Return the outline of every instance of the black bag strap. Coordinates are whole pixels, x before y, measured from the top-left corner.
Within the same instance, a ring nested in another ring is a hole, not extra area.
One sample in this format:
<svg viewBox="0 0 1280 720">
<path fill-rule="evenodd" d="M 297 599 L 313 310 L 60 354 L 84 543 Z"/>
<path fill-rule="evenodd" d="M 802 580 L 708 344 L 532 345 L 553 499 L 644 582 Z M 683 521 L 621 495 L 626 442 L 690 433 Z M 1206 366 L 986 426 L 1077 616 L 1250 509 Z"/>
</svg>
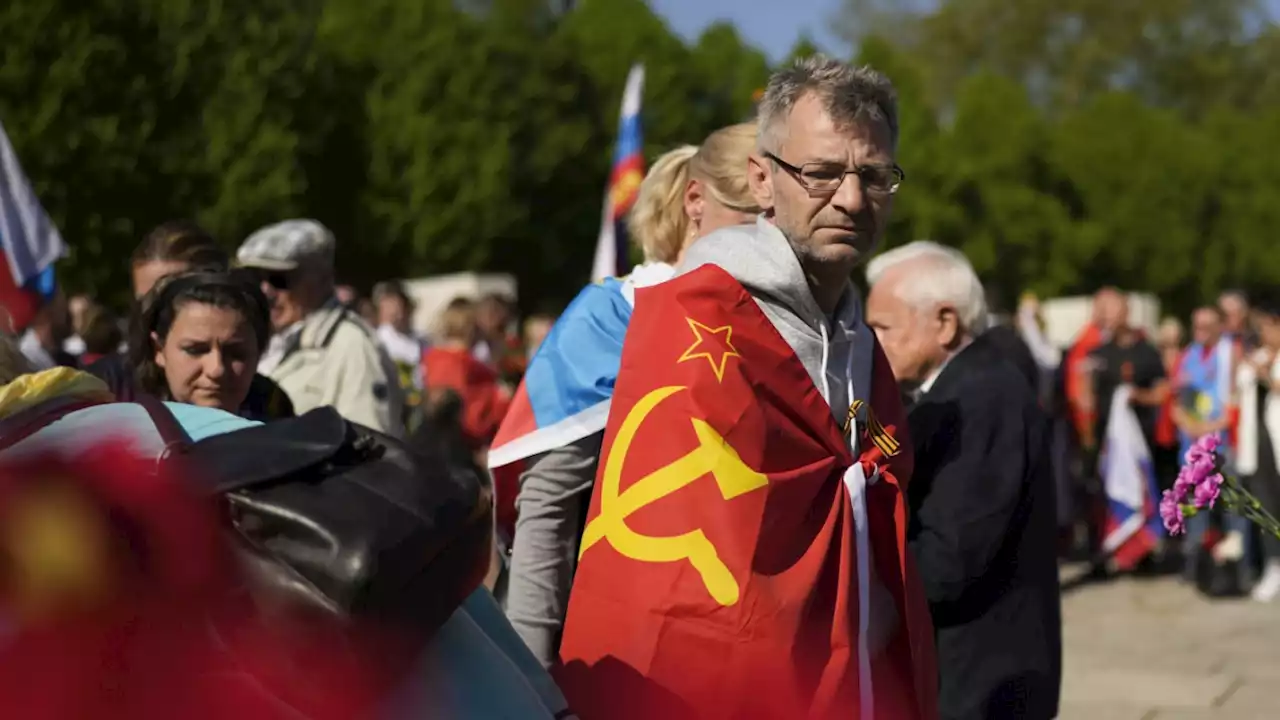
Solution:
<svg viewBox="0 0 1280 720">
<path fill-rule="evenodd" d="M 147 394 L 139 394 L 136 400 L 148 413 L 162 440 L 164 447 L 157 459 L 158 462 L 163 462 L 178 454 L 184 454 L 192 444 L 190 437 L 182 427 L 170 409 L 161 401 Z"/>
<path fill-rule="evenodd" d="M 349 424 L 332 407 L 323 406 L 296 417 L 278 420 L 209 437 L 191 445 L 188 454 L 213 482 L 209 489 L 213 493 L 226 493 L 273 482 L 331 461 L 352 446 L 354 435 Z"/>
</svg>

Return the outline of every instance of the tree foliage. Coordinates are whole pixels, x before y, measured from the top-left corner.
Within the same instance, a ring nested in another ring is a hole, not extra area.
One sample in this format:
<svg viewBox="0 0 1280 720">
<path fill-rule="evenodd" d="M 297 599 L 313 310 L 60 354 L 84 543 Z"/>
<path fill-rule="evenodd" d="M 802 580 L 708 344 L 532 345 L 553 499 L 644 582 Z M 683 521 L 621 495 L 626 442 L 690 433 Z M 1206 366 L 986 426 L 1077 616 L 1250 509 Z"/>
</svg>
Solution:
<svg viewBox="0 0 1280 720">
<path fill-rule="evenodd" d="M 14 0 L 0 5 L 0 116 L 35 187 L 73 249 L 58 271 L 69 287 L 123 300 L 128 279 L 123 259 L 146 230 L 164 219 L 194 216 L 230 246 L 262 224 L 297 215 L 317 217 L 336 231 L 342 279 L 364 285 L 381 278 L 483 268 L 515 273 L 530 304 L 567 300 L 587 277 L 627 69 L 645 63 L 644 132 L 648 158 L 749 116 L 770 69 L 768 59 L 722 22 L 686 43 L 641 0 L 98 0 Z M 1199 301 L 1224 285 L 1257 287 L 1280 282 L 1280 258 L 1268 236 L 1280 222 L 1280 168 L 1266 152 L 1280 141 L 1280 34 L 1260 0 L 1024 0 L 847 0 L 839 25 L 858 50 L 852 59 L 884 70 L 898 87 L 901 115 L 900 161 L 907 173 L 889 230 L 893 244 L 926 237 L 961 247 L 1009 302 L 1024 287 L 1047 293 L 1086 291 L 1108 281 L 1159 293 L 1177 306 Z M 787 61 L 816 52 L 813 42 L 800 38 Z"/>
<path fill-rule="evenodd" d="M 1267 3 L 1250 0 L 1137 0 L 1133 2 L 948 0 L 936 3 L 847 0 L 839 18 L 846 37 L 858 46 L 860 60 L 886 69 L 900 87 L 904 125 L 900 156 L 908 173 L 891 230 L 893 243 L 927 236 L 965 249 L 982 275 L 1002 291 L 1006 304 L 1023 288 L 1052 293 L 1089 291 L 1107 283 L 1157 293 L 1176 310 L 1207 299 L 1226 285 L 1260 289 L 1280 282 L 1280 259 L 1269 239 L 1280 191 L 1280 167 L 1261 150 L 1279 134 L 1280 33 L 1266 14 Z"/>
</svg>

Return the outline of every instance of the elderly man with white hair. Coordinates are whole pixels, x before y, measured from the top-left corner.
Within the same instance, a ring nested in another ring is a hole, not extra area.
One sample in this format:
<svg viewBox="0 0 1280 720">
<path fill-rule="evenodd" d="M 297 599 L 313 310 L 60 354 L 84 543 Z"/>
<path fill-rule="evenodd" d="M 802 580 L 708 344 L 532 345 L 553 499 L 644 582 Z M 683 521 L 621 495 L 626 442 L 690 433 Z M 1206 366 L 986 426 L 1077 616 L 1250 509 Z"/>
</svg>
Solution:
<svg viewBox="0 0 1280 720">
<path fill-rule="evenodd" d="M 914 480 L 908 489 L 910 516 L 908 543 L 917 563 L 935 626 L 939 673 L 939 711 L 943 719 L 1016 718 L 1047 720 L 1057 715 L 1061 672 L 1060 600 L 1055 553 L 1054 487 L 1047 459 L 1047 419 L 1038 407 L 1033 390 L 984 333 L 989 319 L 982 284 L 963 253 L 923 240 L 885 253 L 868 263 L 867 323 L 874 329 L 900 385 L 916 399 L 907 419 L 916 449 Z"/>
</svg>

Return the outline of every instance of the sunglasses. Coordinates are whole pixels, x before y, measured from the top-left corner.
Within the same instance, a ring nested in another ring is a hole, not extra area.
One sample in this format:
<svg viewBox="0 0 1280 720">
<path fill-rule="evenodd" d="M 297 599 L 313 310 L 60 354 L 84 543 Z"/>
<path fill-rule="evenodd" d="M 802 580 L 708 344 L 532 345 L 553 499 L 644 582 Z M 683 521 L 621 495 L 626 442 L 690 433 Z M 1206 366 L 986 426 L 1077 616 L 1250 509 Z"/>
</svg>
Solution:
<svg viewBox="0 0 1280 720">
<path fill-rule="evenodd" d="M 277 271 L 264 271 L 258 274 L 260 282 L 265 283 L 276 290 L 287 290 L 290 285 L 288 273 Z"/>
</svg>

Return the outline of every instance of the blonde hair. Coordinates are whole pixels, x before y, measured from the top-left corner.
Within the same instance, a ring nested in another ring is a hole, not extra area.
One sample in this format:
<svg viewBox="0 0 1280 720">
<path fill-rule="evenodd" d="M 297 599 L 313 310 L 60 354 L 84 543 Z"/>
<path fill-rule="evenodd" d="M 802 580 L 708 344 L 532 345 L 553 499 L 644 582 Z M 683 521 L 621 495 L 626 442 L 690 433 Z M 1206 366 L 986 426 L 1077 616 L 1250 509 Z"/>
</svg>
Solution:
<svg viewBox="0 0 1280 720">
<path fill-rule="evenodd" d="M 455 298 L 442 312 L 438 321 L 439 334 L 443 339 L 468 341 L 472 340 L 475 333 L 477 319 L 476 304 L 467 298 Z"/>
<path fill-rule="evenodd" d="M 761 211 L 751 194 L 746 173 L 747 159 L 756 144 L 756 123 L 742 123 L 717 130 L 707 137 L 700 147 L 685 145 L 664 154 L 654 163 L 641 184 L 638 197 L 627 219 L 629 231 L 643 251 L 646 261 L 673 263 L 683 247 L 689 231 L 690 220 L 685 213 L 683 199 L 690 180 L 699 180 L 704 184 L 708 195 L 720 205 L 739 212 L 756 213 Z"/>
</svg>

